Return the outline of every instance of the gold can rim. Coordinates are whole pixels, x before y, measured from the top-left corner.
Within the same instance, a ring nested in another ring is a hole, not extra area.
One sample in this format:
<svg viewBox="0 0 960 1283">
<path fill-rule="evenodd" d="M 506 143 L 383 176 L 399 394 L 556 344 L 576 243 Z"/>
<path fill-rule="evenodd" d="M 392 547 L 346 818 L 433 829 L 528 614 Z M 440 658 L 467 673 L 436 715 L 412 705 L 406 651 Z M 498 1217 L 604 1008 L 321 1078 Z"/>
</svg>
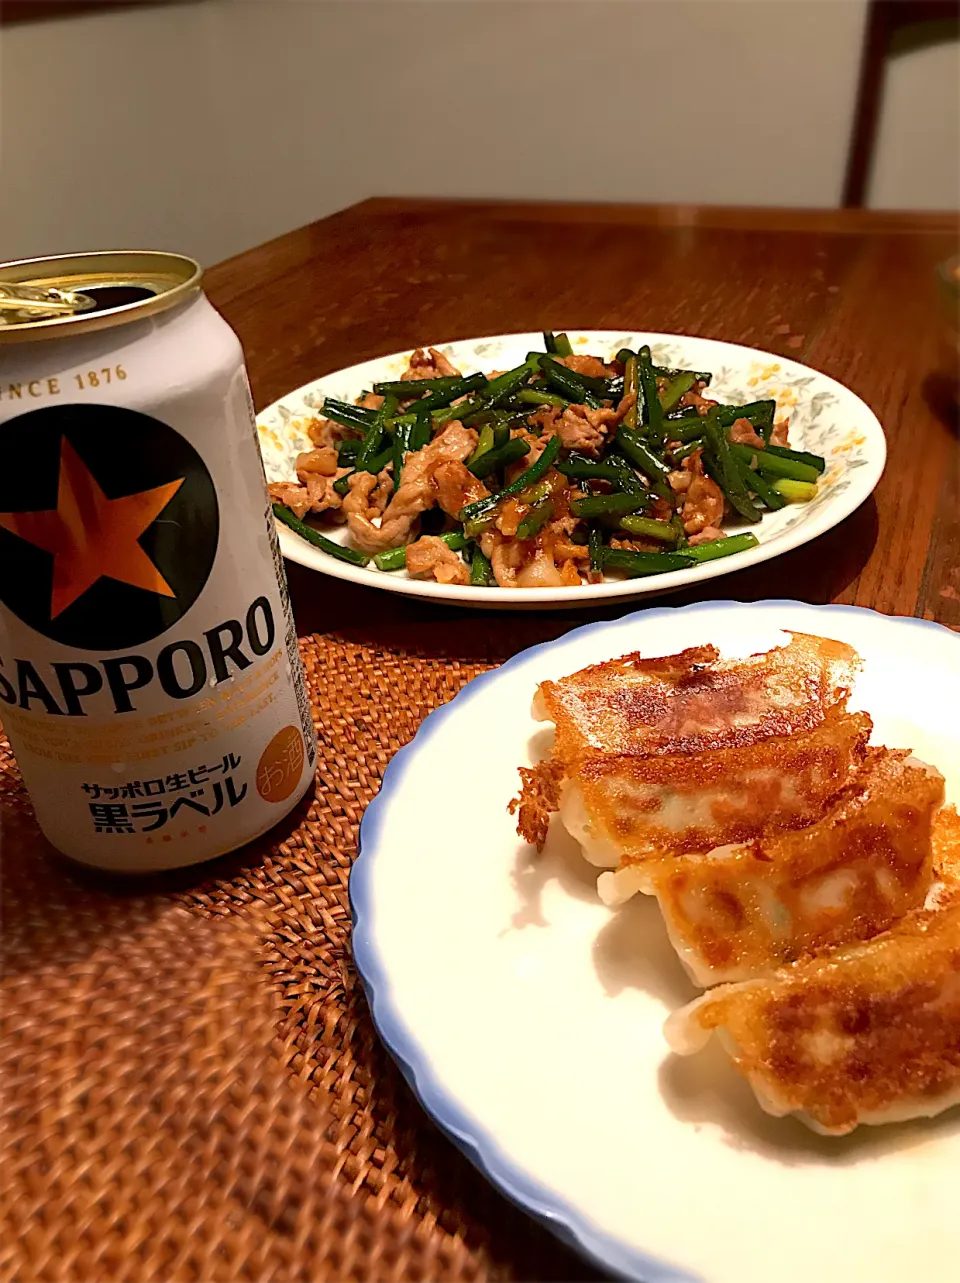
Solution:
<svg viewBox="0 0 960 1283">
<path fill-rule="evenodd" d="M 83 252 L 24 259 L 0 263 L 0 285 L 25 286 L 61 291 L 67 295 L 84 296 L 84 290 L 131 287 L 148 291 L 147 297 L 111 306 L 13 322 L 0 322 L 0 343 L 19 343 L 73 336 L 118 327 L 166 311 L 200 291 L 203 271 L 198 262 L 184 255 L 158 250 L 124 250 Z"/>
</svg>

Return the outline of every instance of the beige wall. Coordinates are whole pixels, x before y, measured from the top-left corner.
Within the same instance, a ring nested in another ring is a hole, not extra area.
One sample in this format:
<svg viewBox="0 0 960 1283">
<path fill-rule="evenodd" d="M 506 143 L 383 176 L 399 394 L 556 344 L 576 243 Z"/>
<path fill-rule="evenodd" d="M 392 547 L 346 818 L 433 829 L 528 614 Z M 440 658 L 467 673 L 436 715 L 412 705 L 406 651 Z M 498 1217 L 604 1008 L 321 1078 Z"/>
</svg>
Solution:
<svg viewBox="0 0 960 1283">
<path fill-rule="evenodd" d="M 194 0 L 189 2 L 9 27 L 0 36 L 0 257 L 12 257 L 72 248 L 133 245 L 179 248 L 211 262 L 372 194 L 468 195 L 647 201 L 832 205 L 840 198 L 865 0 Z M 37 93 L 38 67 L 44 83 L 61 87 L 52 95 Z"/>
</svg>

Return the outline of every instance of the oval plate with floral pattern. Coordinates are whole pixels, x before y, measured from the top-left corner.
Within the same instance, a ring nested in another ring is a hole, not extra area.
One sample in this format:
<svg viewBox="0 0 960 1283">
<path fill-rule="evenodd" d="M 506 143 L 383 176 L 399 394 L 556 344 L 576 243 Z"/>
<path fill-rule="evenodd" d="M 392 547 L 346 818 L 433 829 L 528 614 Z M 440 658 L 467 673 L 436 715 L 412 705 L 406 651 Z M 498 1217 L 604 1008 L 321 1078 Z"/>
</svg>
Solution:
<svg viewBox="0 0 960 1283">
<path fill-rule="evenodd" d="M 808 367 L 759 350 L 718 341 L 677 335 L 615 331 L 568 332 L 574 351 L 610 358 L 621 348 L 650 344 L 656 364 L 713 371 L 709 395 L 723 403 L 738 404 L 774 397 L 778 404 L 777 417 L 790 417 L 790 447 L 823 455 L 828 463 L 814 500 L 766 514 L 756 526 L 724 527 L 754 530 L 760 544 L 755 548 L 682 570 L 638 579 L 610 578 L 601 584 L 545 589 L 467 587 L 411 579 L 405 571 L 387 573 L 342 562 L 279 525 L 280 544 L 286 558 L 329 575 L 399 593 L 473 607 L 504 608 L 570 607 L 672 591 L 756 565 L 813 540 L 852 513 L 871 494 L 883 471 L 887 447 L 881 425 L 866 404 L 842 384 Z M 407 367 L 409 352 L 382 357 L 324 376 L 282 397 L 258 416 L 258 431 L 268 482 L 293 480 L 297 454 L 313 447 L 305 429 L 310 418 L 318 415 L 326 395 L 351 402 L 375 382 L 399 378 Z M 465 374 L 512 368 L 543 344 L 541 334 L 526 333 L 433 344 Z M 323 532 L 340 543 L 348 543 L 344 526 Z"/>
</svg>

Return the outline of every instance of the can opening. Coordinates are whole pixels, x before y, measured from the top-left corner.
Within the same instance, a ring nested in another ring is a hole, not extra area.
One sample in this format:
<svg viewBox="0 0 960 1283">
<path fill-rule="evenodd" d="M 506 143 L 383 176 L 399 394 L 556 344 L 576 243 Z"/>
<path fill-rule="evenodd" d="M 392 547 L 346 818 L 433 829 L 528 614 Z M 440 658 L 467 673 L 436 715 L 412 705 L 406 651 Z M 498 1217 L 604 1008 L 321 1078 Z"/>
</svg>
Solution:
<svg viewBox="0 0 960 1283">
<path fill-rule="evenodd" d="M 156 291 L 140 286 L 129 285 L 89 286 L 80 286 L 82 294 L 94 300 L 95 304 L 93 311 L 104 311 L 156 297 Z"/>
<path fill-rule="evenodd" d="M 0 263 L 0 345 L 118 327 L 168 310 L 199 292 L 202 271 L 194 260 L 158 251 L 100 251 L 87 254 L 72 254 Z"/>
</svg>

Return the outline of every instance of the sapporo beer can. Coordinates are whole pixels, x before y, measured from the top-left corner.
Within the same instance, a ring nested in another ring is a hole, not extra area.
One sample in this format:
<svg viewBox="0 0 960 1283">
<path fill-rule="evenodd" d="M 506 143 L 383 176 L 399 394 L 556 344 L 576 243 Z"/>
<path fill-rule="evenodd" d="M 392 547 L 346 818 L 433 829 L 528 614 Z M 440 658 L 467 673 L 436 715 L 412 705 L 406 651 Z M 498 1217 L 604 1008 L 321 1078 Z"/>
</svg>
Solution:
<svg viewBox="0 0 960 1283">
<path fill-rule="evenodd" d="M 78 861 L 108 869 L 142 871 L 193 864 L 237 848 L 275 824 L 305 794 L 313 775 L 317 750 L 280 553 L 270 510 L 239 339 L 201 293 L 201 269 L 191 259 L 159 252 L 110 252 L 0 264 L 0 714 L 42 829 L 55 848 Z"/>
</svg>

